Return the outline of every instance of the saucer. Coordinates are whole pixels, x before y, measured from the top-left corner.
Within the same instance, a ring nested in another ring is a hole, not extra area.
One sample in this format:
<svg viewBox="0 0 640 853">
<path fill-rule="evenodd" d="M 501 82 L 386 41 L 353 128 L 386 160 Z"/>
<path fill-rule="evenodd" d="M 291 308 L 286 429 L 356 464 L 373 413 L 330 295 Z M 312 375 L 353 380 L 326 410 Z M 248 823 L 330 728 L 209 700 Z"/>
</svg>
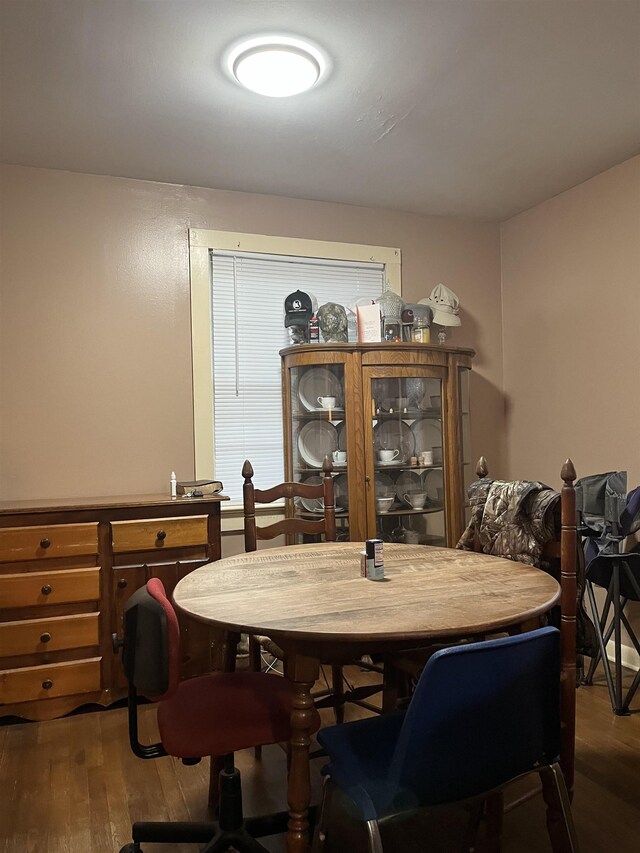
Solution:
<svg viewBox="0 0 640 853">
<path fill-rule="evenodd" d="M 401 460 L 398 458 L 395 459 L 390 461 L 386 461 L 377 460 L 377 465 L 379 466 L 383 466 L 398 465 L 403 464 Z"/>
</svg>

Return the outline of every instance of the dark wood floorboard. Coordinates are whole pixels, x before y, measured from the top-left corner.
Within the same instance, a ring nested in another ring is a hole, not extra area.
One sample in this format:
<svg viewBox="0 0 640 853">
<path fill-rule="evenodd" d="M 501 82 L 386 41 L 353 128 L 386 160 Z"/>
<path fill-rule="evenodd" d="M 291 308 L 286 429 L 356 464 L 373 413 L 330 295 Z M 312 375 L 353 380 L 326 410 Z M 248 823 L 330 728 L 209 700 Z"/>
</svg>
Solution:
<svg viewBox="0 0 640 853">
<path fill-rule="evenodd" d="M 130 824 L 135 819 L 207 820 L 208 760 L 192 768 L 170 758 L 145 762 L 132 756 L 128 746 L 125 708 L 103 712 L 86 713 L 42 723 L 22 723 L 0 726 L 0 853 L 113 853 L 130 840 Z M 614 717 L 602 679 L 593 686 L 580 688 L 578 695 L 575 820 L 583 853 L 636 853 L 640 848 L 640 693 L 636 697 L 631 717 Z M 465 823 L 461 810 L 437 810 L 412 821 L 396 823 L 384 833 L 385 853 L 454 853 Z M 285 809 L 285 755 L 278 746 L 265 747 L 261 763 L 254 760 L 252 750 L 236 755 L 243 779 L 245 815 Z M 541 795 L 506 814 L 503 853 L 549 853 Z M 357 853 L 364 849 L 358 829 L 346 819 L 338 818 L 327 853 Z M 150 705 L 141 710 L 143 739 L 155 739 L 155 710 Z M 193 853 L 195 846 L 146 845 L 147 853 Z M 313 801 L 319 801 L 321 758 L 312 765 Z M 273 853 L 284 853 L 282 836 L 263 841 Z M 350 677 L 365 682 L 371 675 L 350 671 Z M 349 705 L 347 718 L 363 715 L 361 710 Z M 510 792 L 507 799 L 516 797 L 522 790 Z M 326 712 L 326 721 L 331 723 L 331 712 Z"/>
</svg>

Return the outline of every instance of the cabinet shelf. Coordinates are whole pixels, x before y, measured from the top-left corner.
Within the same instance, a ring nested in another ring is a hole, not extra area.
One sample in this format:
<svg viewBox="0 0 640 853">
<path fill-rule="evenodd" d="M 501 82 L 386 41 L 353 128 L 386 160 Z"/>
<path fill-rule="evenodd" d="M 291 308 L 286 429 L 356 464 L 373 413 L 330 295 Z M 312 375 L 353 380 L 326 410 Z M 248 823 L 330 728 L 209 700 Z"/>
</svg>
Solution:
<svg viewBox="0 0 640 853">
<path fill-rule="evenodd" d="M 442 411 L 439 407 L 438 409 L 429 409 L 419 410 L 415 409 L 389 412 L 376 410 L 375 414 L 371 414 L 372 420 L 395 420 L 399 419 L 403 420 L 438 419 L 442 419 Z"/>
<path fill-rule="evenodd" d="M 300 410 L 292 413 L 292 418 L 295 420 L 318 420 L 341 421 L 345 419 L 345 409 L 327 409 L 314 411 Z"/>
<path fill-rule="evenodd" d="M 420 473 L 432 470 L 443 470 L 443 464 L 441 463 L 426 466 L 412 465 L 405 463 L 400 463 L 397 465 L 378 465 L 374 466 L 374 472 L 379 473 L 409 471 Z M 322 468 L 296 466 L 294 469 L 294 474 L 313 474 L 322 475 Z M 351 470 L 346 466 L 333 464 L 333 475 L 345 474 L 349 474 Z"/>
<path fill-rule="evenodd" d="M 442 512 L 444 509 L 444 504 L 438 504 L 425 507 L 421 509 L 403 508 L 392 509 L 385 512 L 376 512 L 376 516 L 380 517 L 397 516 L 421 515 Z"/>
</svg>

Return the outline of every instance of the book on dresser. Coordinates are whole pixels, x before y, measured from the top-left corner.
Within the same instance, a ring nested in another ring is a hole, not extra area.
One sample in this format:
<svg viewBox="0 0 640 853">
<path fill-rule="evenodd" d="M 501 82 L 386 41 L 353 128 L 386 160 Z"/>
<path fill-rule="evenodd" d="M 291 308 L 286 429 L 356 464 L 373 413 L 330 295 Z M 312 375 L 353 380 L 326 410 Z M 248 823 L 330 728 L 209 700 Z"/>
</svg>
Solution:
<svg viewBox="0 0 640 853">
<path fill-rule="evenodd" d="M 176 489 L 178 495 L 189 495 L 202 496 L 216 494 L 222 491 L 223 485 L 221 481 L 215 480 L 198 480 L 196 481 L 178 481 Z"/>
</svg>

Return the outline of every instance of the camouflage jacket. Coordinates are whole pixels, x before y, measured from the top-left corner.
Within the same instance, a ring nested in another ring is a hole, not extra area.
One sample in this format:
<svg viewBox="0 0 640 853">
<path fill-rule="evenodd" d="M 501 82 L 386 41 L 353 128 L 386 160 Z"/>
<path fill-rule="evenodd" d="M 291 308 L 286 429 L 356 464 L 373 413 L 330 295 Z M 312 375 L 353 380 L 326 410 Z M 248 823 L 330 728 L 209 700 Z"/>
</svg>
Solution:
<svg viewBox="0 0 640 853">
<path fill-rule="evenodd" d="M 474 551 L 507 558 L 549 571 L 559 581 L 559 577 L 542 558 L 543 547 L 555 536 L 554 509 L 560 497 L 559 493 L 538 482 L 520 481 L 504 482 L 484 478 L 473 483 L 469 490 L 471 518 L 456 547 L 461 550 Z M 584 561 L 579 558 L 577 566 L 577 653 L 592 656 L 596 653 L 595 629 L 584 608 L 584 590 L 585 584 Z M 578 548 L 578 558 L 582 556 L 582 550 Z"/>
<path fill-rule="evenodd" d="M 469 490 L 471 509 L 471 519 L 458 544 L 459 549 L 479 552 L 504 557 L 537 567 L 543 567 L 541 557 L 544 546 L 554 535 L 553 510 L 559 498 L 559 493 L 538 482 L 518 481 L 507 482 L 485 478 L 472 484 Z"/>
</svg>

